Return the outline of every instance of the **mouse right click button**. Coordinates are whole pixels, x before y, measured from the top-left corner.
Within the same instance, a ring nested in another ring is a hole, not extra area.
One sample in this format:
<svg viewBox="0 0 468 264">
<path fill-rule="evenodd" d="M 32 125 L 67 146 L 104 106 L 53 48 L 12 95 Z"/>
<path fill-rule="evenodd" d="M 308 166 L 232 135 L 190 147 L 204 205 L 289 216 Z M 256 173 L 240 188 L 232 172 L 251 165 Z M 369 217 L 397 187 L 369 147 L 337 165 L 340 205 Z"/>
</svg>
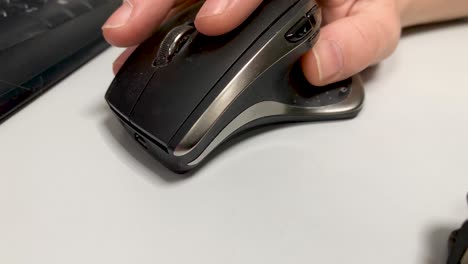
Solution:
<svg viewBox="0 0 468 264">
<path fill-rule="evenodd" d="M 308 33 L 313 29 L 313 25 L 308 17 L 302 17 L 299 22 L 298 22 L 286 33 L 285 38 L 290 42 L 295 43 L 300 41 L 305 38 Z"/>
</svg>

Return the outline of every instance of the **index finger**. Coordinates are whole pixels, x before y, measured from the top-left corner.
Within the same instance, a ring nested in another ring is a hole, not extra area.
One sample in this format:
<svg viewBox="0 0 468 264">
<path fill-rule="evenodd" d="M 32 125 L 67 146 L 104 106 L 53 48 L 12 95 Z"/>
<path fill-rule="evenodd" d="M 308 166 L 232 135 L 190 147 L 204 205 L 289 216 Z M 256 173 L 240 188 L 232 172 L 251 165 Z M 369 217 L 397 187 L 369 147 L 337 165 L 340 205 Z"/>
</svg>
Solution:
<svg viewBox="0 0 468 264">
<path fill-rule="evenodd" d="M 109 43 L 115 46 L 126 47 L 137 45 L 139 44 L 151 36 L 167 15 L 176 2 L 175 0 L 124 0 L 122 6 L 116 10 L 113 14 L 107 21 L 102 28 L 104 36 Z"/>
</svg>

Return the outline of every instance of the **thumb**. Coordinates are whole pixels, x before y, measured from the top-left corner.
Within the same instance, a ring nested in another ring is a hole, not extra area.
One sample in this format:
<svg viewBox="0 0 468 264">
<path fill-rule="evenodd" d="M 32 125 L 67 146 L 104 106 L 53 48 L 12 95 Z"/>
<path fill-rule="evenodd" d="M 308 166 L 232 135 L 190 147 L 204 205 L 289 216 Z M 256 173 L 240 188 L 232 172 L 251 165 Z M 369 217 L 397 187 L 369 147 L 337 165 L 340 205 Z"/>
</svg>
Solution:
<svg viewBox="0 0 468 264">
<path fill-rule="evenodd" d="M 366 10 L 361 10 L 349 16 L 335 21 L 322 28 L 319 39 L 312 49 L 303 57 L 302 64 L 305 76 L 314 85 L 321 86 L 340 81 L 360 72 L 369 66 L 382 60 L 389 56 L 395 49 L 400 37 L 401 29 L 397 12 L 384 5 L 382 7 L 376 6 L 366 6 Z"/>
</svg>

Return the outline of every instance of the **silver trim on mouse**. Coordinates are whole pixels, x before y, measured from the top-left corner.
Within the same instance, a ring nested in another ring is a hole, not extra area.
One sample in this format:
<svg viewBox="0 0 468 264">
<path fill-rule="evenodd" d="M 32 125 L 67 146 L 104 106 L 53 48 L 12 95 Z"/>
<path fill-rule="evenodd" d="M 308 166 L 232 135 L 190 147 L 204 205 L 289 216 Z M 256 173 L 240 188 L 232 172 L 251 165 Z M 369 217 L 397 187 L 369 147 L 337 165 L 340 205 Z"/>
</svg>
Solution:
<svg viewBox="0 0 468 264">
<path fill-rule="evenodd" d="M 256 53 L 223 90 L 206 110 L 180 142 L 173 152 L 174 156 L 182 156 L 186 155 L 196 148 L 199 143 L 225 111 L 244 90 L 272 65 L 273 65 L 295 49 L 291 50 L 290 48 L 284 45 L 284 34 L 290 27 L 284 27 L 283 31 L 278 32 L 265 46 Z M 321 24 L 321 12 L 319 8 L 314 14 L 315 23 L 314 28 L 311 32 L 317 31 Z M 312 40 L 308 37 L 302 42 L 309 41 L 315 42 L 319 36 L 315 36 Z M 311 5 L 307 8 L 313 8 L 315 5 Z M 273 54 L 278 55 L 277 57 L 271 56 Z M 295 48 L 299 48 L 299 45 Z"/>
<path fill-rule="evenodd" d="M 245 125 L 255 120 L 266 117 L 280 115 L 294 115 L 299 116 L 306 115 L 308 116 L 313 115 L 318 118 L 330 115 L 335 115 L 348 112 L 354 109 L 360 109 L 364 101 L 364 98 L 360 96 L 363 92 L 362 80 L 358 75 L 354 76 L 352 81 L 351 94 L 343 101 L 337 104 L 321 107 L 311 107 L 307 108 L 294 106 L 272 101 L 265 101 L 252 106 L 243 112 L 238 116 L 223 129 L 203 152 L 200 156 L 188 164 L 190 166 L 194 166 L 201 162 L 204 158 L 235 131 Z"/>
</svg>

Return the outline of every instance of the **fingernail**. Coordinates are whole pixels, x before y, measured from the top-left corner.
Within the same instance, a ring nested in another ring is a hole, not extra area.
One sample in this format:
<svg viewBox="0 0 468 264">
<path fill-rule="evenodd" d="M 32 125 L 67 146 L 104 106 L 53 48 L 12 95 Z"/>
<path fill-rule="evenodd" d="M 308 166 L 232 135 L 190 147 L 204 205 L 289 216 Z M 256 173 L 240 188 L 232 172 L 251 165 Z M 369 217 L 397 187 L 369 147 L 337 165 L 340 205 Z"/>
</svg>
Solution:
<svg viewBox="0 0 468 264">
<path fill-rule="evenodd" d="M 313 49 L 314 57 L 315 55 L 318 70 L 319 78 L 322 81 L 328 80 L 336 75 L 342 71 L 344 65 L 343 60 L 343 54 L 341 49 L 339 45 L 335 41 L 327 40 L 323 40 L 317 42 Z"/>
<path fill-rule="evenodd" d="M 227 7 L 228 5 L 230 0 L 210 0 L 205 3 L 200 10 L 197 16 L 200 18 L 203 17 L 215 16 L 216 15 L 222 14 Z"/>
<path fill-rule="evenodd" d="M 122 6 L 115 11 L 113 15 L 109 18 L 102 28 L 105 29 L 118 28 L 124 26 L 128 21 L 131 15 L 133 8 L 133 7 L 132 3 L 128 0 L 124 0 Z"/>
</svg>

